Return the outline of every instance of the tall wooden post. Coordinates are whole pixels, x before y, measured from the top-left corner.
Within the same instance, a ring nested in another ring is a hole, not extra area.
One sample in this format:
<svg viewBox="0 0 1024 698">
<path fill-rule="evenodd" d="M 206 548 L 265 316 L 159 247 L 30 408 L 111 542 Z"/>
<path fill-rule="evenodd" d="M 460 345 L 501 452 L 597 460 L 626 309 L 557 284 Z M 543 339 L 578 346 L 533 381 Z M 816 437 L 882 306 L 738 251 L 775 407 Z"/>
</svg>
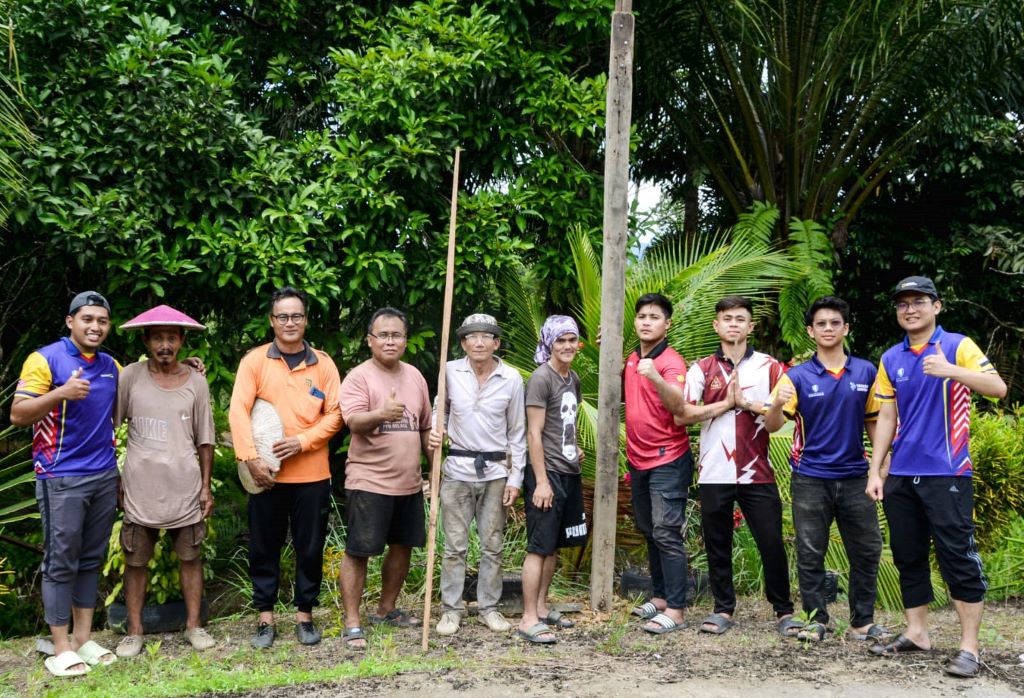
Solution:
<svg viewBox="0 0 1024 698">
<path fill-rule="evenodd" d="M 609 611 L 612 605 L 618 489 L 619 437 L 627 227 L 629 168 L 629 141 L 631 121 L 634 20 L 631 0 L 618 0 L 612 17 L 606 110 L 602 284 L 602 343 L 600 351 L 597 439 L 597 460 L 592 531 L 591 607 L 595 612 Z"/>
</svg>

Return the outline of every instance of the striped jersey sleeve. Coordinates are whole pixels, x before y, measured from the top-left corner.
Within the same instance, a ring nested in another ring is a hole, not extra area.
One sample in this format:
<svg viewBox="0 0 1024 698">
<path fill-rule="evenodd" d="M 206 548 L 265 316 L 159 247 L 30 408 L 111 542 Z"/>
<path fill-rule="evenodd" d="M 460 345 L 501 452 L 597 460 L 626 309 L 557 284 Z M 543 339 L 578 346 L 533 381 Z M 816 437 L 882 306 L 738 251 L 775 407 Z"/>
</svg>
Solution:
<svg viewBox="0 0 1024 698">
<path fill-rule="evenodd" d="M 895 401 L 895 392 L 887 373 L 883 362 L 880 360 L 873 394 L 879 404 L 891 403 Z"/>
<path fill-rule="evenodd" d="M 960 343 L 957 348 L 956 357 L 956 364 L 961 367 L 980 372 L 987 373 L 996 373 L 996 370 L 987 357 L 972 339 L 965 337 Z"/>
<path fill-rule="evenodd" d="M 27 397 L 37 397 L 48 393 L 53 385 L 51 371 L 47 360 L 39 351 L 31 353 L 25 361 L 20 375 L 15 394 Z"/>
</svg>

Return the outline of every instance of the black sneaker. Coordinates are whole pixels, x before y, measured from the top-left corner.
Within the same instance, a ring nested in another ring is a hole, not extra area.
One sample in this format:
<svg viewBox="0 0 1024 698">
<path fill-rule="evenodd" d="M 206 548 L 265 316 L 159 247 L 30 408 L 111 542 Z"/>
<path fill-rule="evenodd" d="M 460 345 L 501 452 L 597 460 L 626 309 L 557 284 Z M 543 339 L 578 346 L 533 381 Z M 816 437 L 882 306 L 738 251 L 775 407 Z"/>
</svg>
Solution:
<svg viewBox="0 0 1024 698">
<path fill-rule="evenodd" d="M 251 644 L 254 648 L 263 649 L 269 649 L 273 644 L 276 634 L 276 632 L 273 624 L 263 622 L 258 625 L 255 635 L 251 638 Z"/>
<path fill-rule="evenodd" d="M 322 636 L 322 632 L 316 628 L 312 621 L 297 622 L 295 628 L 298 642 L 303 645 L 314 645 L 320 643 Z"/>
</svg>

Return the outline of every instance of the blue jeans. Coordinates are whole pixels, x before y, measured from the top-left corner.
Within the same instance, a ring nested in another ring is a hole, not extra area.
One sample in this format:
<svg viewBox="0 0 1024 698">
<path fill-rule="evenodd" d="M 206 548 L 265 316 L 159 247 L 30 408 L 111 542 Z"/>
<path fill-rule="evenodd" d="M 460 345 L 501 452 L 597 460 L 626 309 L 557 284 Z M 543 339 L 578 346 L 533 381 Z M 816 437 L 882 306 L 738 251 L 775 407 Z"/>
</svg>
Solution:
<svg viewBox="0 0 1024 698">
<path fill-rule="evenodd" d="M 648 470 L 639 470 L 630 465 L 632 506 L 637 528 L 646 538 L 653 593 L 654 597 L 666 599 L 667 607 L 680 610 L 686 608 L 687 572 L 687 558 L 684 545 L 685 512 L 689 487 L 692 480 L 693 463 L 692 454 L 688 451 L 680 458 Z"/>
<path fill-rule="evenodd" d="M 850 564 L 848 595 L 851 627 L 861 627 L 873 623 L 877 576 L 882 545 L 876 504 L 865 492 L 867 478 L 827 479 L 794 473 L 791 482 L 792 509 L 796 540 L 798 577 L 803 609 L 807 613 L 815 612 L 814 620 L 825 624 L 829 620 L 825 588 L 825 557 L 829 544 L 832 520 L 836 521 Z"/>
</svg>

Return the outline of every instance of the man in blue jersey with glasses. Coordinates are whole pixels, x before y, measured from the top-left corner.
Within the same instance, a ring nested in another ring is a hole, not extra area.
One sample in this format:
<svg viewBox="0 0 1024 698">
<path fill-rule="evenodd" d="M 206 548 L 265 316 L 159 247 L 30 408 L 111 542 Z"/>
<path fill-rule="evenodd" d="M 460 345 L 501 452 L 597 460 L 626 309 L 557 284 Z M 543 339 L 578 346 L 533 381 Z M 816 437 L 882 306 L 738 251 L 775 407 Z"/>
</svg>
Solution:
<svg viewBox="0 0 1024 698">
<path fill-rule="evenodd" d="M 975 678 L 981 671 L 978 636 L 987 584 L 974 538 L 972 464 L 968 446 L 971 391 L 994 399 L 1006 396 L 1007 386 L 974 341 L 963 335 L 945 331 L 936 321 L 944 306 L 931 279 L 914 275 L 899 282 L 892 295 L 898 323 L 906 333 L 904 340 L 882 354 L 875 391 L 881 403 L 866 493 L 874 499 L 882 501 L 890 529 L 890 545 L 899 574 L 907 627 L 894 641 L 870 648 L 877 656 L 932 650 L 927 624 L 929 603 L 933 600 L 929 562 L 930 543 L 934 543 L 936 557 L 962 627 L 959 650 L 945 665 L 947 675 Z M 892 460 L 888 473 L 883 472 L 883 459 L 892 444 Z"/>
<path fill-rule="evenodd" d="M 844 341 L 849 332 L 849 305 L 839 297 L 827 296 L 815 300 L 804 316 L 808 334 L 817 346 L 810 360 L 789 370 L 777 383 L 764 424 L 771 433 L 780 430 L 787 417 L 796 421 L 790 458 L 792 507 L 796 541 L 798 578 L 803 608 L 808 621 L 797 637 L 808 642 L 824 639 L 830 618 L 827 607 L 825 558 L 829 545 L 831 524 L 835 520 L 850 564 L 849 585 L 850 634 L 858 640 L 883 640 L 889 631 L 874 622 L 877 575 L 882 546 L 876 503 L 866 493 L 868 463 L 863 444 L 864 429 L 873 440 L 879 403 L 872 393 L 877 368 L 867 360 L 849 355 L 844 348 Z"/>
</svg>

